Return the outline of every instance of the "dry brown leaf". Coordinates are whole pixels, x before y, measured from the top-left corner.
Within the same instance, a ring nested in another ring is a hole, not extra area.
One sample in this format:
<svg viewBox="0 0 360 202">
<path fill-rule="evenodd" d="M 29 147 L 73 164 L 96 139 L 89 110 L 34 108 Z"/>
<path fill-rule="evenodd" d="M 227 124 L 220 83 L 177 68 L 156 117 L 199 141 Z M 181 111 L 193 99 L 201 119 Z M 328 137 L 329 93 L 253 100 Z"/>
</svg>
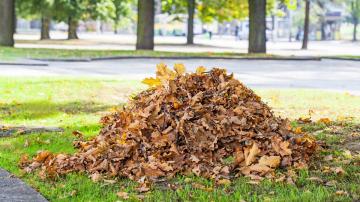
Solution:
<svg viewBox="0 0 360 202">
<path fill-rule="evenodd" d="M 256 160 L 256 156 L 260 153 L 260 149 L 258 147 L 256 141 L 249 150 L 248 148 L 245 152 L 245 165 L 249 166 L 250 164 Z"/>
<path fill-rule="evenodd" d="M 228 179 L 221 179 L 217 181 L 216 184 L 219 185 L 223 185 L 227 186 L 231 184 L 231 181 Z"/>
<path fill-rule="evenodd" d="M 259 159 L 259 164 L 265 165 L 270 167 L 273 168 L 277 168 L 280 164 L 281 157 L 279 156 L 265 156 L 267 155 L 263 156 Z"/>
<path fill-rule="evenodd" d="M 348 192 L 341 190 L 337 190 L 335 193 L 335 194 L 340 196 L 347 195 L 348 195 Z"/>
<path fill-rule="evenodd" d="M 117 192 L 116 195 L 121 198 L 127 200 L 125 199 L 129 199 L 129 196 L 127 192 Z"/>
<path fill-rule="evenodd" d="M 92 181 L 95 182 L 99 182 L 102 178 L 101 174 L 97 173 L 94 173 L 90 176 Z"/>
</svg>

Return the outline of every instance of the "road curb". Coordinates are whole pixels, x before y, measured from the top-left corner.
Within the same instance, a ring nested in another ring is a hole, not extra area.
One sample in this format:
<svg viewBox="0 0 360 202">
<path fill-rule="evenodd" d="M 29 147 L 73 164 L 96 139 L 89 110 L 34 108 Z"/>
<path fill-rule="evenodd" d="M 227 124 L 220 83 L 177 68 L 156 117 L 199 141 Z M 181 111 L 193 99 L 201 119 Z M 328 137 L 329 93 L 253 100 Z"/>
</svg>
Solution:
<svg viewBox="0 0 360 202">
<path fill-rule="evenodd" d="M 78 59 L 74 58 L 66 59 L 57 59 L 53 58 L 49 59 L 31 58 L 34 60 L 49 62 L 86 62 L 97 61 L 112 60 L 133 59 L 181 59 L 185 60 L 192 59 L 214 59 L 235 60 L 285 60 L 290 60 L 294 61 L 295 60 L 304 61 L 308 60 L 313 61 L 319 61 L 322 59 L 321 57 L 303 56 L 278 57 L 224 57 L 218 56 L 220 57 L 214 56 L 215 57 L 209 56 L 211 57 L 203 56 L 189 56 L 191 57 L 185 56 L 115 56 L 111 57 L 106 57 L 90 58 Z"/>
<path fill-rule="evenodd" d="M 48 64 L 44 63 L 23 63 L 15 62 L 17 63 L 7 62 L 0 62 L 0 67 L 1 65 L 5 66 L 3 65 L 10 66 L 48 66 Z"/>
<path fill-rule="evenodd" d="M 343 60 L 356 61 L 360 61 L 360 58 L 351 58 L 337 57 L 321 57 L 324 59 L 339 60 Z"/>
</svg>

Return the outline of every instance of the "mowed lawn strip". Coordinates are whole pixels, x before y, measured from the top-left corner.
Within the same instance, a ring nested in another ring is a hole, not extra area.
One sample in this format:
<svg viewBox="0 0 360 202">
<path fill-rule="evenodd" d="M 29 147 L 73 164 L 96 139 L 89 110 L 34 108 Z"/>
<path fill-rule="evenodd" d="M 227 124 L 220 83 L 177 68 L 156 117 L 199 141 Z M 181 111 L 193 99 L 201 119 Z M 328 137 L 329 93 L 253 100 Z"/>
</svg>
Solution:
<svg viewBox="0 0 360 202">
<path fill-rule="evenodd" d="M 360 199 L 360 161 L 358 156 L 349 154 L 349 149 L 354 154 L 357 150 L 347 146 L 352 142 L 359 143 L 360 129 L 359 109 L 360 97 L 345 93 L 337 93 L 321 91 L 296 89 L 288 90 L 273 90 L 257 89 L 256 92 L 273 108 L 275 113 L 291 120 L 301 117 L 311 116 L 315 121 L 321 118 L 328 118 L 333 122 L 329 123 L 324 122 L 303 124 L 292 121 L 293 128 L 299 127 L 306 132 L 315 134 L 317 139 L 326 143 L 326 148 L 316 156 L 309 170 L 297 171 L 298 177 L 294 185 L 281 182 L 264 181 L 257 185 L 249 183 L 249 179 L 243 177 L 233 180 L 230 185 L 216 186 L 213 181 L 193 176 L 179 176 L 165 183 L 154 184 L 152 190 L 147 193 L 138 193 L 135 189 L 136 183 L 126 179 L 117 179 L 116 184 L 111 181 L 95 183 L 84 174 L 75 173 L 60 177 L 54 180 L 44 180 L 35 174 L 24 174 L 17 165 L 22 154 L 35 155 L 38 150 L 47 150 L 57 153 L 74 153 L 72 141 L 76 140 L 71 131 L 78 130 L 85 134 L 87 138 L 97 135 L 101 127 L 99 121 L 100 117 L 122 106 L 134 94 L 145 88 L 139 81 L 133 80 L 78 78 L 62 77 L 64 78 L 53 77 L 49 78 L 0 78 L 0 120 L 2 125 L 57 126 L 65 129 L 64 133 L 49 133 L 25 135 L 15 135 L 14 137 L 0 138 L 0 166 L 20 177 L 43 194 L 49 201 L 111 201 L 122 200 L 115 193 L 120 192 L 127 192 L 131 201 L 137 201 L 144 197 L 144 201 L 237 201 L 241 200 L 250 201 L 350 201 Z M 336 168 L 341 168 L 344 172 L 335 172 Z M 333 160 L 326 160 L 330 155 Z"/>
</svg>

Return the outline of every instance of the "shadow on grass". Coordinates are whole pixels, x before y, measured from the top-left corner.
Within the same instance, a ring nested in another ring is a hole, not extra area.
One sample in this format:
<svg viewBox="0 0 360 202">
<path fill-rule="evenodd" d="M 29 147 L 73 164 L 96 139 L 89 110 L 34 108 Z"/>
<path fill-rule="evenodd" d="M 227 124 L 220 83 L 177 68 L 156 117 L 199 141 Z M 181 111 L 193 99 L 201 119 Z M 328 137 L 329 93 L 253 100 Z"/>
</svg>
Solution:
<svg viewBox="0 0 360 202">
<path fill-rule="evenodd" d="M 0 119 L 12 120 L 23 119 L 30 120 L 47 118 L 62 113 L 73 115 L 80 114 L 88 114 L 100 112 L 105 111 L 113 107 L 121 106 L 121 104 L 117 105 L 106 105 L 99 103 L 83 101 L 79 101 L 63 103 L 56 103 L 46 100 L 41 100 L 37 101 L 21 103 L 0 103 Z"/>
</svg>

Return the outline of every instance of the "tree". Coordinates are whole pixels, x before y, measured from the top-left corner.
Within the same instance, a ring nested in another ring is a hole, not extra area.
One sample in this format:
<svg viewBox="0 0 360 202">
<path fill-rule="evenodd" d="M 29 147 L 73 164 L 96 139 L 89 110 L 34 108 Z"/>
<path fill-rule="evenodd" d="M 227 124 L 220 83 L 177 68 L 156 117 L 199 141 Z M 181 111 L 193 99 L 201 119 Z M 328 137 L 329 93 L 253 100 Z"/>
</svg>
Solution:
<svg viewBox="0 0 360 202">
<path fill-rule="evenodd" d="M 187 25 L 187 44 L 194 44 L 194 20 L 195 8 L 196 4 L 195 0 L 188 0 L 187 3 L 188 16 Z"/>
<path fill-rule="evenodd" d="M 69 27 L 68 30 L 68 39 L 78 39 L 77 29 L 80 20 L 87 19 L 101 19 L 99 20 L 109 19 L 113 15 L 114 9 L 114 5 L 111 0 L 55 0 L 55 6 L 57 11 L 55 15 L 57 20 L 67 22 Z"/>
<path fill-rule="evenodd" d="M 196 6 L 197 1 L 202 1 L 200 0 L 163 0 L 162 3 L 162 11 L 167 13 L 170 14 L 183 14 L 187 13 L 188 17 L 187 18 L 187 44 L 194 44 L 194 21 Z"/>
<path fill-rule="evenodd" d="M 114 8 L 114 14 L 112 17 L 112 19 L 114 23 L 114 32 L 116 35 L 119 28 L 121 19 L 121 17 L 126 17 L 130 15 L 132 11 L 131 10 L 131 6 L 133 2 L 132 0 L 113 0 Z"/>
<path fill-rule="evenodd" d="M 351 21 L 353 25 L 353 41 L 357 41 L 357 29 L 360 19 L 360 0 L 350 0 L 350 11 Z"/>
<path fill-rule="evenodd" d="M 249 43 L 248 52 L 251 53 L 266 53 L 266 0 L 250 0 L 248 1 L 249 7 Z"/>
<path fill-rule="evenodd" d="M 308 45 L 309 26 L 310 21 L 309 17 L 310 19 L 310 0 L 305 0 L 305 15 L 304 28 L 303 41 L 302 45 L 302 49 L 307 49 Z"/>
<path fill-rule="evenodd" d="M 139 49 L 152 50 L 154 49 L 154 29 L 155 7 L 154 9 L 155 4 L 154 0 L 138 0 L 138 13 L 137 32 L 137 36 L 136 49 L 139 50 Z"/>
<path fill-rule="evenodd" d="M 55 0 L 28 0 L 24 1 L 18 1 L 16 5 L 19 15 L 24 18 L 29 19 L 41 19 L 41 35 L 40 39 L 42 40 L 46 39 L 50 39 L 50 26 L 51 20 L 53 16 L 54 10 L 54 4 Z"/>
<path fill-rule="evenodd" d="M 0 45 L 3 46 L 13 46 L 14 44 L 14 39 L 13 39 L 15 23 L 15 4 L 14 0 L 0 0 Z"/>
</svg>

